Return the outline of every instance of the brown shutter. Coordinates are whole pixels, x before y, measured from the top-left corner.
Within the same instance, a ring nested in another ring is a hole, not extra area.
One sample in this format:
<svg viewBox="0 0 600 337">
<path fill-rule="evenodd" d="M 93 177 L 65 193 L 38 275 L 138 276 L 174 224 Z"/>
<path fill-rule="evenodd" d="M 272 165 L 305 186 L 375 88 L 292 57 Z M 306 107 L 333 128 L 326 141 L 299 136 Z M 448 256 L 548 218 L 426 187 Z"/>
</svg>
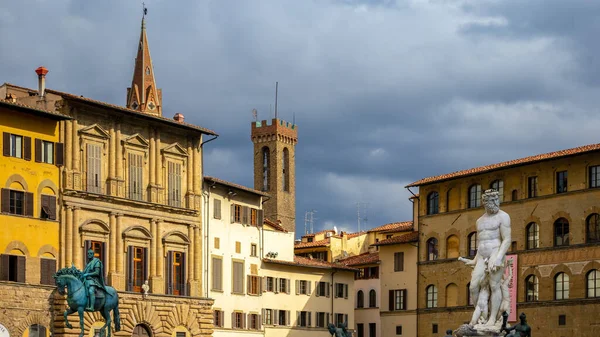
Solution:
<svg viewBox="0 0 600 337">
<path fill-rule="evenodd" d="M 10 211 L 10 190 L 8 189 L 4 189 L 4 187 L 1 191 L 1 197 L 0 201 L 1 205 L 1 212 L 5 213 L 9 213 Z"/>
<path fill-rule="evenodd" d="M 132 246 L 128 246 L 127 253 L 127 273 L 126 290 L 128 291 L 132 291 L 133 289 L 133 259 L 134 247 Z"/>
<path fill-rule="evenodd" d="M 57 166 L 61 166 L 64 165 L 64 144 L 62 143 L 55 143 L 55 163 Z"/>
<path fill-rule="evenodd" d="M 330 291 L 331 291 L 330 287 L 330 283 L 328 281 L 326 284 L 326 297 L 329 298 L 330 296 Z"/>
<path fill-rule="evenodd" d="M 344 299 L 347 299 L 348 297 L 348 284 L 344 284 L 343 286 L 344 290 Z"/>
<path fill-rule="evenodd" d="M 41 279 L 40 283 L 46 285 L 53 285 L 53 274 L 55 273 L 56 269 L 56 260 L 54 259 L 50 259 L 42 258 L 40 259 L 41 263 Z"/>
<path fill-rule="evenodd" d="M 8 280 L 9 274 L 9 255 L 5 254 L 1 254 L 0 257 L 0 280 Z"/>
<path fill-rule="evenodd" d="M 167 270 L 166 274 L 167 280 L 166 284 L 167 290 L 166 288 L 167 294 L 173 294 L 173 265 L 173 253 L 172 251 L 168 251 L 167 256 L 167 267 L 166 265 Z"/>
<path fill-rule="evenodd" d="M 398 255 L 398 271 L 403 271 L 404 269 L 404 254 L 403 252 L 399 252 Z"/>
<path fill-rule="evenodd" d="M 394 290 L 389 290 L 389 311 L 394 311 Z"/>
<path fill-rule="evenodd" d="M 39 162 L 38 163 L 42 162 L 42 140 L 38 139 L 35 139 L 35 147 L 34 151 L 35 155 L 34 154 L 35 160 L 35 162 Z"/>
<path fill-rule="evenodd" d="M 10 134 L 5 132 L 3 134 L 3 155 L 8 157 L 9 155 L 10 157 Z"/>
<path fill-rule="evenodd" d="M 25 283 L 26 267 L 26 260 L 25 256 L 17 256 L 17 282 Z"/>
<path fill-rule="evenodd" d="M 33 209 L 34 197 L 33 193 L 29 192 L 26 192 L 25 195 L 25 216 L 33 216 L 34 211 Z"/>
<path fill-rule="evenodd" d="M 235 221 L 235 206 L 236 205 L 232 204 L 230 206 L 230 223 L 234 223 Z"/>
<path fill-rule="evenodd" d="M 262 226 L 264 222 L 264 211 L 261 209 L 257 211 L 257 224 L 258 226 Z"/>
<path fill-rule="evenodd" d="M 231 324 L 232 328 L 236 328 L 235 312 L 232 312 L 232 322 Z"/>
<path fill-rule="evenodd" d="M 187 281 L 186 262 L 186 255 L 185 253 L 181 253 L 181 257 L 182 261 L 181 264 L 181 268 L 183 276 L 181 279 L 182 281 L 181 287 L 182 291 L 182 296 L 188 296 Z"/>
<path fill-rule="evenodd" d="M 403 310 L 407 310 L 407 290 L 405 289 L 401 291 L 403 292 Z"/>
<path fill-rule="evenodd" d="M 23 149 L 24 147 L 23 154 L 23 159 L 27 160 L 31 160 L 31 138 L 29 137 L 23 137 Z"/>
</svg>

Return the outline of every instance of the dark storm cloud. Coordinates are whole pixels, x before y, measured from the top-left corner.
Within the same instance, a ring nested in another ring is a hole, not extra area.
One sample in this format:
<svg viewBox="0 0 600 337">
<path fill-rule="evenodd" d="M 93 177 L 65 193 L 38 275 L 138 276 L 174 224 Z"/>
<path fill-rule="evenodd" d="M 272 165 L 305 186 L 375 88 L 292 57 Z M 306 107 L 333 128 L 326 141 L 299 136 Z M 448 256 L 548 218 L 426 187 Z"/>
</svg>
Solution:
<svg viewBox="0 0 600 337">
<path fill-rule="evenodd" d="M 372 226 L 411 218 L 410 195 L 402 186 L 423 177 L 559 149 L 597 142 L 599 104 L 597 43 L 599 5 L 589 1 L 407 1 L 369 0 L 301 1 L 148 1 L 147 27 L 158 86 L 163 89 L 164 114 L 184 113 L 187 121 L 216 130 L 222 137 L 206 146 L 206 173 L 251 186 L 253 153 L 249 137 L 252 108 L 257 108 L 260 120 L 272 118 L 275 81 L 279 81 L 279 117 L 299 124 L 299 141 L 296 154 L 298 232 L 303 231 L 304 210 L 317 209 L 316 229 L 325 226 L 356 230 L 356 202 L 368 202 L 368 223 Z M 33 71 L 41 63 L 50 69 L 47 86 L 123 105 L 126 89 L 130 84 L 139 31 L 142 7 L 137 1 L 64 1 L 18 1 L 0 3 L 0 81 L 35 87 L 37 82 Z"/>
</svg>

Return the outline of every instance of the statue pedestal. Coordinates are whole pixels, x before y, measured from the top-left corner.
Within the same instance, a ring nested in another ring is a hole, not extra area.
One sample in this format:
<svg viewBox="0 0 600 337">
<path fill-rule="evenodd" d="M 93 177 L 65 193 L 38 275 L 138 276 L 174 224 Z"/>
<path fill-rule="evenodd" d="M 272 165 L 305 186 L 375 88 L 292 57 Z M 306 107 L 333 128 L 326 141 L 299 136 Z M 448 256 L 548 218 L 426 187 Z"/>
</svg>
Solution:
<svg viewBox="0 0 600 337">
<path fill-rule="evenodd" d="M 468 325 L 470 324 L 462 324 L 458 329 L 454 331 L 454 335 L 458 337 L 482 336 L 489 337 L 500 337 L 505 336 L 506 332 L 501 332 L 501 328 L 496 326 L 489 326 L 480 324 L 473 326 Z"/>
</svg>

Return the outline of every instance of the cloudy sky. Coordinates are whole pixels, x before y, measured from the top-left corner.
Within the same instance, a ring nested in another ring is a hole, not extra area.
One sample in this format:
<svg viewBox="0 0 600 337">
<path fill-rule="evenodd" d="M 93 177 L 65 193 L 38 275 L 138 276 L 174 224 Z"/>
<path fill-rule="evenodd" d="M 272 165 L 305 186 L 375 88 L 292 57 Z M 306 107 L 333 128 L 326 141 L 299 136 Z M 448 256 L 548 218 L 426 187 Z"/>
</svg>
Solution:
<svg viewBox="0 0 600 337">
<path fill-rule="evenodd" d="M 395 1 L 323 0 L 197 1 L 145 0 L 148 9 L 147 30 L 158 85 L 163 91 L 163 111 L 167 117 L 181 111 L 188 121 L 218 131 L 219 139 L 207 145 L 205 155 L 206 173 L 252 187 L 252 146 L 249 135 L 253 108 L 258 109 L 259 119 L 271 118 L 270 107 L 274 102 L 274 81 L 279 81 L 279 117 L 291 121 L 294 117 L 300 129 L 296 155 L 297 189 L 297 232 L 304 232 L 304 211 L 316 209 L 315 230 L 335 226 L 354 232 L 357 226 L 357 202 L 368 203 L 368 227 L 411 219 L 411 207 L 405 185 L 420 178 L 529 155 L 600 142 L 600 43 L 600 1 L 583 0 L 417 0 Z M 136 52 L 142 9 L 141 1 L 0 0 L 0 81 L 36 88 L 35 68 L 43 64 L 50 70 L 47 86 L 124 106 Z"/>
</svg>

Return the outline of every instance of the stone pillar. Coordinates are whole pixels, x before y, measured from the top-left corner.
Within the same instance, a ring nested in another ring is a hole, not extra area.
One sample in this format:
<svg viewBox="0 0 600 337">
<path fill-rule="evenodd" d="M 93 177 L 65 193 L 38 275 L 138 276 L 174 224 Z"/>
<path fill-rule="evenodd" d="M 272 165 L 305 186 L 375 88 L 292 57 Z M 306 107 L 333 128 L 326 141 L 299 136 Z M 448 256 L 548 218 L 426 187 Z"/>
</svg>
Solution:
<svg viewBox="0 0 600 337">
<path fill-rule="evenodd" d="M 193 173 L 194 172 L 193 167 L 194 157 L 193 153 L 192 141 L 188 137 L 187 146 L 187 151 L 188 155 L 187 160 L 187 194 L 186 192 L 187 206 L 189 208 L 194 208 L 194 189 L 193 184 L 194 180 Z"/>
<path fill-rule="evenodd" d="M 202 195 L 201 184 L 202 184 L 200 156 L 200 139 L 194 140 L 193 149 L 194 156 L 193 157 L 194 161 L 193 165 L 194 189 L 195 198 L 194 208 L 200 211 L 201 193 Z"/>
<path fill-rule="evenodd" d="M 195 241 L 193 227 L 194 226 L 190 225 L 188 227 L 188 236 L 190 240 L 189 250 L 187 255 L 188 257 L 186 262 L 188 270 L 187 269 L 188 275 L 187 274 L 188 283 L 192 284 L 194 279 L 194 272 L 196 264 L 194 251 L 195 253 L 195 247 L 194 243 Z M 189 288 L 191 292 L 192 291 L 192 287 L 190 286 Z"/>
<path fill-rule="evenodd" d="M 73 227 L 72 206 L 66 206 L 65 216 L 66 224 L 66 239 L 64 243 L 65 251 L 65 266 L 70 266 L 73 262 L 72 248 L 73 236 Z"/>
<path fill-rule="evenodd" d="M 194 275 L 194 280 L 200 280 L 200 272 L 202 269 L 203 263 L 201 255 L 202 250 L 202 239 L 200 235 L 200 226 L 194 226 L 194 262 L 195 266 Z"/>
<path fill-rule="evenodd" d="M 65 137 L 64 141 L 65 147 L 65 167 L 63 171 L 63 180 L 62 187 L 69 189 L 72 189 L 73 187 L 72 175 L 70 174 L 72 169 L 72 121 L 64 121 L 65 129 Z"/>
<path fill-rule="evenodd" d="M 150 127 L 149 130 L 150 135 L 149 146 L 149 181 L 151 186 L 155 184 L 156 162 L 155 163 L 156 158 L 155 139 L 154 133 L 155 134 L 154 128 Z"/>
<path fill-rule="evenodd" d="M 59 204 L 60 210 L 60 218 L 59 220 L 60 228 L 59 247 L 66 247 L 67 238 L 66 233 L 66 210 L 65 206 Z M 58 269 L 63 268 L 67 266 L 65 256 L 66 254 L 65 249 L 59 249 L 59 262 Z"/>
<path fill-rule="evenodd" d="M 150 231 L 152 235 L 151 242 L 150 241 L 149 256 L 150 260 L 148 272 L 151 278 L 156 275 L 156 256 L 157 252 L 154 248 L 156 245 L 157 236 L 155 235 L 156 221 L 155 219 L 151 219 L 150 222 Z"/>
<path fill-rule="evenodd" d="M 81 242 L 81 234 L 79 230 L 79 213 L 80 207 L 73 207 L 72 215 L 73 219 L 72 221 L 73 231 L 73 262 L 77 268 L 83 268 L 84 264 L 82 257 L 82 250 L 83 250 Z"/>
<path fill-rule="evenodd" d="M 157 235 L 154 241 L 156 254 L 155 256 L 156 264 L 156 274 L 151 285 L 152 293 L 161 294 L 165 294 L 165 287 L 164 262 L 165 258 L 163 250 L 162 239 L 162 232 L 163 226 L 161 220 L 155 220 L 156 225 L 156 231 Z"/>
<path fill-rule="evenodd" d="M 118 187 L 116 179 L 116 139 L 115 124 L 114 122 L 110 129 L 109 150 L 109 166 L 108 189 L 108 194 L 112 196 L 117 196 L 117 191 Z"/>
<path fill-rule="evenodd" d="M 123 240 L 121 236 L 123 231 L 122 224 L 122 214 L 115 214 L 116 220 L 117 235 L 116 240 L 117 245 L 116 249 L 117 251 L 116 256 L 117 262 L 116 260 L 117 272 L 118 274 L 123 275 L 124 271 L 124 255 Z"/>
<path fill-rule="evenodd" d="M 161 186 L 163 186 L 162 167 L 161 145 L 160 135 L 160 131 L 157 129 L 155 129 L 155 159 L 156 163 L 155 170 L 155 181 L 156 185 Z"/>
<path fill-rule="evenodd" d="M 116 267 L 117 261 L 116 257 L 117 235 L 116 213 L 110 213 L 109 216 L 110 235 L 109 244 L 109 251 L 110 255 L 109 266 L 109 273 L 113 274 L 116 273 Z"/>
<path fill-rule="evenodd" d="M 116 130 L 115 152 L 116 170 L 115 174 L 117 179 L 117 196 L 121 197 L 125 197 L 123 170 L 122 148 L 121 145 L 121 133 L 120 124 L 117 123 Z M 120 236 L 120 231 L 119 234 Z"/>
</svg>

